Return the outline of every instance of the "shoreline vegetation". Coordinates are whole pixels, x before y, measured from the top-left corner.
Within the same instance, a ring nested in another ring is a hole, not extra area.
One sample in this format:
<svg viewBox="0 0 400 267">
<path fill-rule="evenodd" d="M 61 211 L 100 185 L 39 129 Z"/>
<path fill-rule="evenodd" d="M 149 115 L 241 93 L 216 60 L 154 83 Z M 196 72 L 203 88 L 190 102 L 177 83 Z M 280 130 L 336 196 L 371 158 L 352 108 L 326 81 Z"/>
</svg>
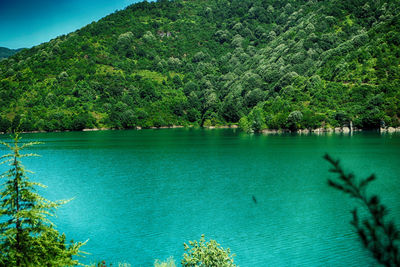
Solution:
<svg viewBox="0 0 400 267">
<path fill-rule="evenodd" d="M 152 130 L 163 129 L 192 128 L 199 128 L 212 130 L 213 129 L 238 129 L 248 133 L 271 134 L 295 133 L 300 134 L 308 134 L 312 133 L 316 134 L 331 133 L 340 133 L 349 134 L 354 132 L 373 131 L 384 133 L 395 133 L 400 132 L 400 127 L 383 127 L 375 129 L 364 129 L 345 127 L 330 127 L 310 129 L 298 129 L 294 130 L 286 129 L 263 129 L 257 132 L 251 131 L 246 131 L 240 127 L 236 124 L 228 125 L 204 126 L 202 127 L 194 125 L 190 125 L 186 126 L 182 125 L 178 125 L 155 127 L 138 127 L 126 129 L 110 128 L 103 127 L 101 128 L 87 128 L 80 130 L 75 131 L 88 132 L 102 131 L 125 130 L 147 130 L 154 129 Z M 74 132 L 74 130 L 64 130 L 46 131 L 42 130 L 40 131 L 22 131 L 19 133 L 39 133 L 62 132 Z M 0 132 L 0 135 L 10 134 L 12 132 Z"/>
</svg>

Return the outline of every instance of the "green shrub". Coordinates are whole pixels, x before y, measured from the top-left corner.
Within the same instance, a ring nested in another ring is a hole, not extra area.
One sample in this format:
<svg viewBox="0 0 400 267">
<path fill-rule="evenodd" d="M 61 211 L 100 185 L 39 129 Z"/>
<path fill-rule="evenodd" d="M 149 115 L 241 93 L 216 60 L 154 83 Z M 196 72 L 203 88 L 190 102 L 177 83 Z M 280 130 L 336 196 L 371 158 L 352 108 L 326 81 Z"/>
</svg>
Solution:
<svg viewBox="0 0 400 267">
<path fill-rule="evenodd" d="M 231 267 L 236 266 L 232 257 L 236 255 L 230 255 L 230 249 L 225 249 L 220 246 L 215 240 L 211 240 L 208 242 L 205 241 L 204 235 L 202 235 L 200 241 L 189 241 L 189 246 L 184 242 L 184 246 L 186 253 L 184 253 L 183 258 L 181 262 L 182 266 L 208 266 Z"/>
</svg>

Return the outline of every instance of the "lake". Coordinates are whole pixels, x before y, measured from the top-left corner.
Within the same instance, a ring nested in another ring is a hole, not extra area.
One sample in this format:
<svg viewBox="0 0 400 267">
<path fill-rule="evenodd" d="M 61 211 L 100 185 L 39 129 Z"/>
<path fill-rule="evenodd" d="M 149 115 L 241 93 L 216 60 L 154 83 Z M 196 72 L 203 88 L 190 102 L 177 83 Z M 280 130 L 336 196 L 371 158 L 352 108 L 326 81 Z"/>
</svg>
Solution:
<svg viewBox="0 0 400 267">
<path fill-rule="evenodd" d="M 370 192 L 378 193 L 393 215 L 400 223 L 400 135 L 362 132 L 352 134 L 298 135 L 291 134 L 273 135 L 250 135 L 231 129 L 162 129 L 135 131 L 136 130 L 24 134 L 24 141 L 41 141 L 45 143 L 30 150 L 40 154 L 41 158 L 25 158 L 23 162 L 27 168 L 35 172 L 30 178 L 49 187 L 40 193 L 52 200 L 75 198 L 71 202 L 60 208 L 54 221 L 60 232 L 65 232 L 68 238 L 77 241 L 89 240 L 83 250 L 91 253 L 82 262 L 87 263 L 104 260 L 108 263 L 128 262 L 133 266 L 151 266 L 156 258 L 163 260 L 172 255 L 179 264 L 184 252 L 183 243 L 192 240 L 198 240 L 204 233 L 207 240 L 216 239 L 224 248 L 228 247 L 236 254 L 235 262 L 241 266 L 375 266 L 375 262 L 362 247 L 350 224 L 351 216 L 350 211 L 357 205 L 355 201 L 328 186 L 327 179 L 334 176 L 327 172 L 330 166 L 322 157 L 326 152 L 341 160 L 345 169 L 353 171 L 357 177 L 365 177 L 371 173 L 377 173 L 378 179 L 370 185 Z"/>
</svg>

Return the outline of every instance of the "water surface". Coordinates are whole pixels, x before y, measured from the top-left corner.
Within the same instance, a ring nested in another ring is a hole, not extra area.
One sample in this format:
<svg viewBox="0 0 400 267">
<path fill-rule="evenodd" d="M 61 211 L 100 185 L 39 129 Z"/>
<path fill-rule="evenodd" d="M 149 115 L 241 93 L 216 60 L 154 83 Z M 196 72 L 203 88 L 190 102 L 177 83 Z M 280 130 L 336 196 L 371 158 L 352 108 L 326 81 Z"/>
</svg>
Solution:
<svg viewBox="0 0 400 267">
<path fill-rule="evenodd" d="M 351 219 L 350 210 L 356 205 L 354 201 L 327 186 L 327 178 L 332 176 L 327 172 L 329 165 L 321 158 L 326 152 L 341 159 L 345 168 L 354 171 L 360 178 L 375 172 L 378 176 L 370 191 L 381 195 L 383 200 L 391 209 L 392 214 L 400 222 L 400 136 L 395 134 L 359 133 L 352 135 L 247 135 L 234 130 L 164 129 L 162 130 L 82 132 L 24 134 L 24 140 L 38 140 L 46 143 L 35 147 L 34 152 L 41 154 L 41 158 L 24 159 L 24 165 L 36 173 L 30 178 L 49 186 L 42 194 L 51 200 L 75 198 L 71 202 L 59 209 L 55 221 L 60 231 L 66 233 L 67 237 L 82 241 L 89 240 L 84 250 L 91 253 L 83 262 L 87 263 L 103 260 L 114 263 L 127 262 L 135 266 L 151 266 L 155 259 L 165 259 L 172 255 L 179 262 L 183 253 L 183 242 L 200 238 L 202 233 L 229 248 L 236 254 L 235 262 L 242 266 L 372 266 L 376 264 L 361 246 L 349 223 Z"/>
</svg>

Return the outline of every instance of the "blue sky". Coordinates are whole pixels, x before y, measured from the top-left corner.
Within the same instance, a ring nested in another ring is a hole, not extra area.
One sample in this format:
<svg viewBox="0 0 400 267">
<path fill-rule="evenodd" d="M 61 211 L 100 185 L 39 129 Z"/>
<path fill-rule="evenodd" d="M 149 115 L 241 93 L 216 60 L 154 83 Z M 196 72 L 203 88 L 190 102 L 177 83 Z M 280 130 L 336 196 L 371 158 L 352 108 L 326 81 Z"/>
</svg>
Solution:
<svg viewBox="0 0 400 267">
<path fill-rule="evenodd" d="M 115 11 L 120 10 L 131 4 L 140 0 L 0 0 L 0 47 L 17 48 L 28 48 L 50 40 L 60 35 L 74 31 Z"/>
</svg>

